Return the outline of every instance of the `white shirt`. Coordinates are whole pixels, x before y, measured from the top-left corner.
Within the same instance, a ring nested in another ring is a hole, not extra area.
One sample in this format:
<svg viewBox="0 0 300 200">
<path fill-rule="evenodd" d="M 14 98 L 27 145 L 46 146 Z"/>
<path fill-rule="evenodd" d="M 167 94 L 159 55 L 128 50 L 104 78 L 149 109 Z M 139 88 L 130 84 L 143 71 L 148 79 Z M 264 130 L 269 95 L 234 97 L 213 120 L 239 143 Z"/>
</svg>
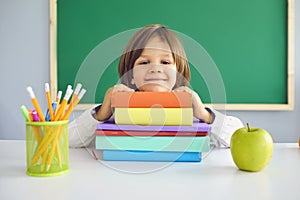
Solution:
<svg viewBox="0 0 300 200">
<path fill-rule="evenodd" d="M 92 108 L 85 111 L 78 117 L 72 121 L 69 125 L 69 146 L 75 148 L 88 146 L 94 139 L 94 133 L 96 129 L 98 123 L 101 123 L 101 121 L 96 120 L 94 116 L 95 116 L 95 111 L 98 107 L 96 108 Z M 236 130 L 244 126 L 240 119 L 232 116 L 227 116 L 217 111 L 212 109 L 207 109 L 214 114 L 214 119 L 212 124 L 211 122 L 211 130 L 210 135 L 211 143 L 217 147 L 225 146 L 226 147 L 230 147 L 230 141 L 231 137 L 235 130 Z"/>
</svg>

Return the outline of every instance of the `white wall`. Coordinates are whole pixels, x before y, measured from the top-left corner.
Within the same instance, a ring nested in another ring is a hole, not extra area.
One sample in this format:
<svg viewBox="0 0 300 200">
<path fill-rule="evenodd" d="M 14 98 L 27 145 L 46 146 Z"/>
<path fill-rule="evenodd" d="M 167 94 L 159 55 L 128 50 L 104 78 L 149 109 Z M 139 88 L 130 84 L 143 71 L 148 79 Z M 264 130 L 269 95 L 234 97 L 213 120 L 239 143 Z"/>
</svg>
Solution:
<svg viewBox="0 0 300 200">
<path fill-rule="evenodd" d="M 20 112 L 20 106 L 23 104 L 31 107 L 30 99 L 25 89 L 29 85 L 33 87 L 42 107 L 46 109 L 46 102 L 44 94 L 44 83 L 49 81 L 49 9 L 48 0 L 0 0 L 0 89 L 1 93 L 0 104 L 0 139 L 25 139 L 25 128 L 24 119 Z M 251 123 L 251 125 L 264 128 L 270 132 L 275 142 L 296 142 L 300 136 L 300 108 L 299 104 L 300 100 L 299 92 L 300 86 L 300 77 L 298 69 L 300 62 L 299 57 L 300 43 L 299 38 L 295 38 L 295 111 L 227 111 L 228 114 L 238 116 L 242 121 Z M 295 0 L 295 36 L 300 36 L 300 0 Z M 77 116 L 81 112 L 76 112 Z"/>
</svg>

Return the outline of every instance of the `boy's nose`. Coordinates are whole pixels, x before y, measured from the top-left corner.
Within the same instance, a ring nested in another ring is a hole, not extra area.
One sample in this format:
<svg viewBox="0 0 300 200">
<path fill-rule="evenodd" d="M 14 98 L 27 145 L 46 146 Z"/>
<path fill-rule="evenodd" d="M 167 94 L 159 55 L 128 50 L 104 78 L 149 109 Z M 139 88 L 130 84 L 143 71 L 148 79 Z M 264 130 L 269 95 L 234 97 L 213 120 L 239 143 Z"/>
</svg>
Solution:
<svg viewBox="0 0 300 200">
<path fill-rule="evenodd" d="M 163 71 L 163 69 L 161 65 L 152 65 L 149 71 L 151 73 L 162 73 Z"/>
</svg>

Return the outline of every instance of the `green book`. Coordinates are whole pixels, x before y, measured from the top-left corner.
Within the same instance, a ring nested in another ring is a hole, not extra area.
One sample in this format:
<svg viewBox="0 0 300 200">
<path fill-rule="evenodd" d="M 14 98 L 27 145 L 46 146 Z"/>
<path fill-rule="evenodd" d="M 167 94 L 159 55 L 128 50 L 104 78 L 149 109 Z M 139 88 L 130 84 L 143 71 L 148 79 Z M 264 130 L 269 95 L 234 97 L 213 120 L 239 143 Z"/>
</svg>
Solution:
<svg viewBox="0 0 300 200">
<path fill-rule="evenodd" d="M 95 143 L 95 148 L 99 150 L 132 150 L 155 151 L 164 151 L 197 152 L 208 152 L 210 149 L 210 140 L 209 136 L 198 137 L 170 136 L 128 136 L 96 136 Z"/>
</svg>

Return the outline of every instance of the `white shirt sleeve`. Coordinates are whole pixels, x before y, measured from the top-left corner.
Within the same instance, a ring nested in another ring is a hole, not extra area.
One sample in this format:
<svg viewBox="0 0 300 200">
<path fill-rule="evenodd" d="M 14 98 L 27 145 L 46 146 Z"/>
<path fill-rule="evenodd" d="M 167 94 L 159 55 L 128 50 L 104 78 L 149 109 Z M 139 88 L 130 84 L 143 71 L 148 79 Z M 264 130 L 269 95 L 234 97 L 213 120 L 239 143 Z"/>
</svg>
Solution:
<svg viewBox="0 0 300 200">
<path fill-rule="evenodd" d="M 95 108 L 92 108 L 85 111 L 79 116 L 69 123 L 68 132 L 69 130 L 69 146 L 73 148 L 84 147 L 88 146 L 94 138 L 94 133 L 96 129 L 96 125 L 100 122 L 94 118 Z"/>
<path fill-rule="evenodd" d="M 95 109 L 100 108 L 98 107 L 96 108 L 92 108 L 85 111 L 78 117 L 73 120 L 69 125 L 69 146 L 75 148 L 88 146 L 93 140 L 95 136 L 94 137 L 94 132 L 97 126 L 100 122 L 94 118 L 95 113 Z M 211 126 L 212 128 L 210 133 L 211 143 L 218 147 L 224 146 L 226 147 L 230 147 L 230 140 L 232 135 L 234 131 L 244 126 L 240 119 L 232 116 L 227 116 L 215 110 L 207 108 L 214 116 L 214 120 Z"/>
<path fill-rule="evenodd" d="M 227 116 L 223 114 L 222 113 L 212 109 L 207 109 L 210 110 L 214 115 L 214 120 L 210 127 L 212 127 L 210 135 L 211 139 L 211 142 L 217 147 L 225 146 L 226 147 L 230 147 L 230 143 L 231 137 L 236 130 L 245 126 L 242 124 L 241 120 L 236 117 L 231 116 Z"/>
</svg>

